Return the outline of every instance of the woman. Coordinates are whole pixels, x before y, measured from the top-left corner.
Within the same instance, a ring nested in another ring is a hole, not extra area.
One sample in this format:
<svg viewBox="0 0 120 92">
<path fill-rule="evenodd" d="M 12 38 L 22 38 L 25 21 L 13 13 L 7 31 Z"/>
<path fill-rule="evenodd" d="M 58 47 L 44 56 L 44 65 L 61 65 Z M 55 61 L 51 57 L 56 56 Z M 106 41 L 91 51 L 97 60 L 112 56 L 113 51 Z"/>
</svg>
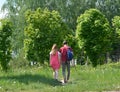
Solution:
<svg viewBox="0 0 120 92">
<path fill-rule="evenodd" d="M 53 71 L 53 76 L 55 80 L 58 80 L 58 71 L 60 68 L 60 64 L 61 60 L 60 56 L 61 58 L 60 52 L 59 52 L 56 44 L 55 43 L 52 47 L 50 54 L 50 66 L 52 67 Z"/>
</svg>

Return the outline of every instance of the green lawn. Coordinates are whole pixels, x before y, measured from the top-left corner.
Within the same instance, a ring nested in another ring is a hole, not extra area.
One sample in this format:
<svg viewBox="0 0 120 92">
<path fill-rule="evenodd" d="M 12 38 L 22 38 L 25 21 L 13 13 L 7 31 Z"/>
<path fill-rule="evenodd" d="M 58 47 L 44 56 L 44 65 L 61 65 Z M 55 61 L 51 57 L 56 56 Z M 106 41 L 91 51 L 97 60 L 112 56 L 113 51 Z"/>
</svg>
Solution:
<svg viewBox="0 0 120 92">
<path fill-rule="evenodd" d="M 52 69 L 48 67 L 33 67 L 17 69 L 13 69 L 11 70 L 7 73 L 0 71 L 0 92 L 80 92 L 87 91 L 85 92 L 91 91 L 95 91 L 99 92 L 104 91 L 120 91 L 120 63 L 115 63 L 113 64 L 108 64 L 100 66 L 96 67 L 98 68 L 93 68 L 90 66 L 81 66 L 79 65 L 75 67 L 71 67 L 71 74 L 70 81 L 64 85 L 62 85 L 53 80 L 52 75 Z M 59 72 L 59 77 L 60 81 L 62 79 L 61 70 Z"/>
</svg>

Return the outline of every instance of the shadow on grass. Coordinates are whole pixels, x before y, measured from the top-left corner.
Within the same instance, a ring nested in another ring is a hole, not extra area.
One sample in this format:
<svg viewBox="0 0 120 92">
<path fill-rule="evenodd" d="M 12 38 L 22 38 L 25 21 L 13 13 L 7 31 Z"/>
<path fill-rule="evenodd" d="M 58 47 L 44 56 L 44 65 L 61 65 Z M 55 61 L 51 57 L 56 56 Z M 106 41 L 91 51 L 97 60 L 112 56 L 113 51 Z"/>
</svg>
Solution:
<svg viewBox="0 0 120 92">
<path fill-rule="evenodd" d="M 43 75 L 34 75 L 28 74 L 24 74 L 24 75 L 10 76 L 3 77 L 5 76 L 0 77 L 1 80 L 9 80 L 18 81 L 27 85 L 31 83 L 40 83 L 47 84 L 53 86 L 60 86 L 61 84 L 57 81 L 53 80 L 55 79 L 49 78 L 49 76 L 47 77 Z"/>
</svg>

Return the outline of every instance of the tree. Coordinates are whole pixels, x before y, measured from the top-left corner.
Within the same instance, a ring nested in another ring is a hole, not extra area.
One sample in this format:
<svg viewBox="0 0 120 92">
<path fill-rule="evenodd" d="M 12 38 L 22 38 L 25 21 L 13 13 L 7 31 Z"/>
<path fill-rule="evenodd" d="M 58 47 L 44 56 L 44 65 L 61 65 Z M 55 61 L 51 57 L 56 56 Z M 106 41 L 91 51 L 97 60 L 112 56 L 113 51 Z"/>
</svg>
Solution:
<svg viewBox="0 0 120 92">
<path fill-rule="evenodd" d="M 14 26 L 14 31 L 12 35 L 13 52 L 14 51 L 18 56 L 23 46 L 24 34 L 24 28 L 26 24 L 24 15 L 25 11 L 29 9 L 31 10 L 35 10 L 39 7 L 43 9 L 47 7 L 50 11 L 51 11 L 55 10 L 59 12 L 61 16 L 64 21 L 69 27 L 73 32 L 72 31 L 72 36 L 70 45 L 71 43 L 74 47 L 74 41 L 76 44 L 76 39 L 74 39 L 76 27 L 77 23 L 76 24 L 77 18 L 77 17 L 83 13 L 84 13 L 84 11 L 91 8 L 95 8 L 98 9 L 106 16 L 110 23 L 111 25 L 111 20 L 115 15 L 119 15 L 120 8 L 119 10 L 120 4 L 120 0 L 30 0 L 28 3 L 28 0 L 6 0 L 6 3 L 4 4 L 2 9 L 5 10 L 7 10 L 8 13 L 6 14 L 9 16 L 7 16 L 12 22 Z M 73 37 L 74 40 L 72 40 Z M 71 38 L 71 35 L 70 36 Z"/>
<path fill-rule="evenodd" d="M 115 16 L 112 20 L 112 25 L 114 30 L 116 34 L 116 37 L 120 38 L 120 23 L 119 19 L 120 21 L 120 16 Z"/>
<path fill-rule="evenodd" d="M 120 8 L 120 0 L 113 0 L 115 1 L 111 0 L 97 0 L 96 3 L 96 9 L 99 9 L 107 18 L 108 20 L 112 25 L 111 20 L 114 16 L 116 16 L 120 15 L 119 13 L 120 11 L 119 6 Z"/>
<path fill-rule="evenodd" d="M 13 30 L 12 37 L 12 41 L 13 49 L 11 49 L 15 52 L 14 53 L 18 55 L 19 51 L 20 53 L 21 48 L 23 48 L 23 44 L 24 34 L 23 35 L 24 31 L 23 33 L 24 29 L 25 23 L 24 19 L 25 21 L 24 16 L 24 12 L 26 11 L 27 7 L 23 1 L 24 0 L 6 0 L 6 2 L 3 6 L 2 9 L 3 11 L 7 11 L 7 13 L 6 17 L 9 18 L 10 21 L 12 22 L 14 31 Z"/>
<path fill-rule="evenodd" d="M 111 38 L 111 33 L 112 33 L 110 28 L 109 23 L 105 17 L 99 10 L 93 9 L 88 9 L 90 10 L 86 10 L 85 13 L 78 17 L 77 22 L 78 23 L 76 32 L 76 36 L 78 40 L 79 47 L 85 51 L 87 56 L 88 56 L 94 67 L 98 65 L 96 64 L 103 64 L 103 63 L 105 60 L 105 55 L 110 49 L 111 43 L 110 36 Z"/>
<path fill-rule="evenodd" d="M 12 30 L 12 26 L 10 22 L 8 21 L 10 20 L 4 19 L 0 21 L 1 25 L 0 26 L 1 27 L 0 30 L 0 63 L 3 70 L 7 71 L 8 67 L 8 64 L 11 58 L 11 50 L 12 52 L 11 47 L 11 40 Z"/>
<path fill-rule="evenodd" d="M 120 57 L 119 59 L 120 49 L 120 23 L 119 19 L 120 21 L 120 16 L 115 16 L 112 20 L 113 36 L 113 40 L 112 47 L 113 48 L 111 54 L 110 52 L 112 60 L 115 61 L 119 61 Z"/>
<path fill-rule="evenodd" d="M 30 10 L 26 12 L 26 19 L 27 25 L 24 31 L 25 31 L 25 36 L 24 45 L 26 56 L 29 61 L 36 61 L 42 63 L 44 63 L 45 60 L 48 60 L 49 56 L 49 53 L 51 48 L 54 43 L 57 43 L 58 46 L 61 46 L 62 41 L 68 36 L 66 35 L 69 35 L 71 31 L 69 30 L 68 29 L 68 28 L 62 20 L 62 19 L 58 12 L 56 11 L 51 11 L 51 12 L 47 9 L 42 10 L 42 9 L 39 8 L 35 11 L 30 11 Z"/>
</svg>

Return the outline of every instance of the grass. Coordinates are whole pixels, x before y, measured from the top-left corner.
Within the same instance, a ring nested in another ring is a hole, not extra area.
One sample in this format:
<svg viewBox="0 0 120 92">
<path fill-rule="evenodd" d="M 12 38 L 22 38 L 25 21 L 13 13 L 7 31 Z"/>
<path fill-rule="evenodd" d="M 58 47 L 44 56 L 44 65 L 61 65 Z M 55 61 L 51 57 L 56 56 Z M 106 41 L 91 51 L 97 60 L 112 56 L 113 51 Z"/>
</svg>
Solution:
<svg viewBox="0 0 120 92">
<path fill-rule="evenodd" d="M 0 71 L 0 92 L 81 92 L 85 91 L 86 92 L 91 91 L 95 91 L 99 92 L 104 91 L 120 91 L 120 63 L 111 63 L 113 64 L 108 64 L 100 66 L 96 67 L 98 68 L 93 68 L 90 66 L 81 66 L 79 65 L 75 67 L 71 67 L 71 75 L 70 80 L 67 84 L 63 85 L 62 85 L 54 80 L 53 81 L 52 74 L 52 69 L 49 67 L 34 67 L 22 68 L 11 70 L 7 73 Z M 62 78 L 61 71 L 60 69 L 59 74 L 59 79 L 61 79 Z"/>
</svg>

